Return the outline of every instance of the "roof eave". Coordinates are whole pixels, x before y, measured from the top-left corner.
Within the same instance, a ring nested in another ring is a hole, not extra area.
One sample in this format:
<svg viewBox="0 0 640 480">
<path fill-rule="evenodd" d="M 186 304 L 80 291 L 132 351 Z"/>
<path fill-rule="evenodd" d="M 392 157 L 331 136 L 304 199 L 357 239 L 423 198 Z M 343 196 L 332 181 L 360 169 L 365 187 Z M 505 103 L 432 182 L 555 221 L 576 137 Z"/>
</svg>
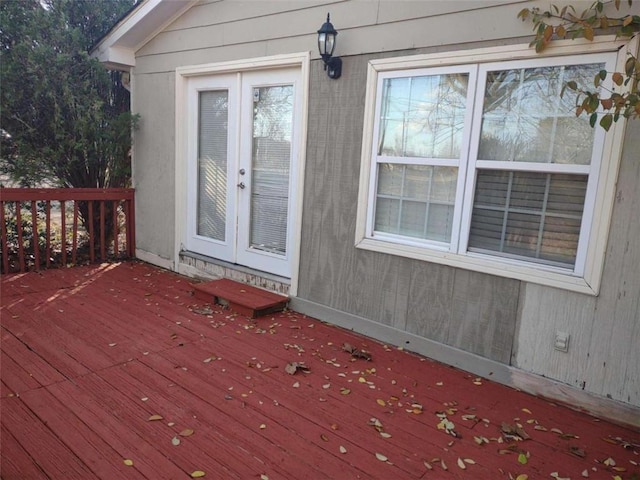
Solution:
<svg viewBox="0 0 640 480">
<path fill-rule="evenodd" d="M 199 0 L 143 0 L 111 29 L 92 49 L 90 53 L 109 68 L 120 70 L 128 70 L 135 66 L 135 53 L 167 26 L 189 9 L 189 8 Z"/>
</svg>

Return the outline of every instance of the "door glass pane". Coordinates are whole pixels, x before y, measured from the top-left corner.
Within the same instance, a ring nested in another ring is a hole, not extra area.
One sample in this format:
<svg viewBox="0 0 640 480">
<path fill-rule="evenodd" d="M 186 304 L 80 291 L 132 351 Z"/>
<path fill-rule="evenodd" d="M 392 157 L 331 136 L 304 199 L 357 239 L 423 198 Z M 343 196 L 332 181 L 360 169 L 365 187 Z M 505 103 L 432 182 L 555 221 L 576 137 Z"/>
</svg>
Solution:
<svg viewBox="0 0 640 480">
<path fill-rule="evenodd" d="M 375 231 L 441 242 L 450 242 L 452 232 L 455 196 L 458 169 L 454 167 L 442 167 L 418 165 L 409 165 L 384 163 L 379 165 L 375 217 Z"/>
<path fill-rule="evenodd" d="M 460 155 L 464 126 L 468 73 L 422 76 L 385 79 L 383 86 L 378 155 L 405 157 L 438 158 L 458 159 Z"/>
<path fill-rule="evenodd" d="M 488 72 L 484 100 L 478 160 L 512 161 L 589 165 L 591 158 L 595 130 L 589 126 L 588 116 L 575 117 L 576 92 L 566 88 L 561 97 L 563 86 L 567 80 L 575 80 L 579 87 L 588 87 L 597 73 L 604 68 L 604 64 L 588 64 L 584 65 L 539 67 Z"/>
<path fill-rule="evenodd" d="M 478 170 L 468 250 L 495 254 L 549 264 L 570 267 L 575 263 L 587 184 L 587 175 L 577 175 L 489 170 Z"/>
<path fill-rule="evenodd" d="M 227 181 L 227 145 L 228 91 L 207 91 L 199 93 L 198 171 L 197 235 L 223 241 L 225 240 Z"/>
<path fill-rule="evenodd" d="M 253 88 L 253 129 L 250 230 L 250 247 L 260 250 L 282 255 L 286 254 L 287 223 L 289 191 L 289 178 L 290 172 L 294 90 L 292 85 Z"/>
</svg>

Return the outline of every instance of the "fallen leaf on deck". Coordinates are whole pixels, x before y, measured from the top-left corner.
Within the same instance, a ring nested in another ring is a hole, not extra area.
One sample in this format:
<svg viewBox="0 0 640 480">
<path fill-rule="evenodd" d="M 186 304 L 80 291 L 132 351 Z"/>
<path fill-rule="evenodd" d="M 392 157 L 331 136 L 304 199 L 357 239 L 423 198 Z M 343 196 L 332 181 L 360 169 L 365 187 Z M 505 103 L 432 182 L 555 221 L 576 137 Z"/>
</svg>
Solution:
<svg viewBox="0 0 640 480">
<path fill-rule="evenodd" d="M 604 465 L 609 466 L 615 466 L 616 464 L 616 463 L 613 458 L 610 457 L 608 458 L 602 462 Z"/>
<path fill-rule="evenodd" d="M 334 423 L 334 424 L 331 425 L 331 429 L 335 431 L 339 429 L 339 426 L 338 425 Z"/>
<path fill-rule="evenodd" d="M 380 433 L 379 431 L 381 437 L 386 438 L 391 438 L 391 434 L 390 434 L 386 432 L 381 431 Z"/>
<path fill-rule="evenodd" d="M 171 441 L 172 445 L 176 446 L 180 445 L 181 442 L 179 438 L 177 437 L 173 437 Z"/>
<path fill-rule="evenodd" d="M 110 342 L 109 347 L 113 347 L 117 345 L 117 343 L 111 343 Z"/>
<path fill-rule="evenodd" d="M 513 425 L 503 422 L 501 426 L 501 430 L 506 438 L 510 439 L 521 440 L 527 440 L 531 437 L 525 432 L 523 428 L 517 425 Z"/>
<path fill-rule="evenodd" d="M 303 363 L 305 362 L 291 362 L 286 365 L 285 370 L 288 374 L 293 375 L 299 371 L 301 371 L 305 373 L 309 373 L 310 369 Z"/>
<path fill-rule="evenodd" d="M 524 453 L 520 453 L 518 456 L 518 462 L 523 465 L 527 464 L 528 460 L 528 458 L 526 454 Z"/>
<path fill-rule="evenodd" d="M 388 458 L 384 455 L 380 453 L 376 453 L 375 455 L 377 459 L 384 462 L 388 461 Z"/>
<path fill-rule="evenodd" d="M 123 463 L 125 464 L 123 465 L 129 466 L 133 466 L 133 461 L 129 459 L 124 459 Z"/>
<path fill-rule="evenodd" d="M 266 425 L 267 424 L 262 424 L 258 427 L 261 429 L 265 429 L 267 428 Z"/>
<path fill-rule="evenodd" d="M 583 476 L 581 477 L 587 478 L 589 477 L 589 473 L 587 469 L 586 469 L 584 470 L 583 470 L 581 474 Z"/>
<path fill-rule="evenodd" d="M 203 471 L 195 470 L 197 471 L 192 472 L 190 476 L 193 478 L 201 478 L 205 476 L 207 474 Z"/>
<path fill-rule="evenodd" d="M 557 480 L 571 480 L 570 477 L 560 477 L 557 471 L 552 473 L 549 475 Z"/>
<path fill-rule="evenodd" d="M 202 308 L 195 308 L 191 309 L 192 312 L 201 315 L 211 315 L 214 313 L 212 308 L 205 306 Z"/>
<path fill-rule="evenodd" d="M 516 478 L 515 480 L 528 480 L 528 475 L 526 474 L 519 474 Z"/>
<path fill-rule="evenodd" d="M 148 421 L 158 421 L 163 419 L 163 417 L 159 415 L 155 414 L 157 415 L 151 415 L 148 419 Z"/>
<path fill-rule="evenodd" d="M 470 464 L 476 464 L 476 463 L 473 459 L 467 458 L 465 458 L 463 459 L 465 463 Z"/>
<path fill-rule="evenodd" d="M 347 451 L 345 447 L 341 445 L 339 448 L 339 450 L 341 454 L 345 454 Z"/>
<path fill-rule="evenodd" d="M 329 440 L 329 439 L 325 434 L 321 434 L 320 436 L 321 438 L 324 442 L 328 442 Z"/>
<path fill-rule="evenodd" d="M 428 470 L 432 470 L 433 468 L 431 464 L 429 462 L 425 461 L 423 462 L 425 466 Z"/>
<path fill-rule="evenodd" d="M 343 387 L 340 389 L 340 393 L 343 395 L 347 395 L 350 394 L 351 390 Z"/>
<path fill-rule="evenodd" d="M 464 462 L 460 457 L 459 459 L 458 457 L 457 462 L 458 467 L 462 469 L 466 469 L 466 466 Z"/>
<path fill-rule="evenodd" d="M 187 437 L 193 435 L 194 431 L 191 429 L 184 429 L 178 434 L 183 437 Z"/>
<path fill-rule="evenodd" d="M 579 457 L 584 458 L 586 455 L 585 451 L 582 449 L 578 447 L 574 446 L 570 446 L 569 450 L 570 450 L 571 453 Z"/>
<path fill-rule="evenodd" d="M 524 413 L 531 414 L 532 412 L 527 408 L 522 408 L 522 410 Z"/>
<path fill-rule="evenodd" d="M 267 475 L 263 474 L 261 474 L 260 479 L 263 480 L 269 480 L 269 477 Z"/>
<path fill-rule="evenodd" d="M 295 382 L 292 386 L 294 388 L 299 388 L 300 385 L 299 382 Z"/>
<path fill-rule="evenodd" d="M 443 470 L 448 470 L 448 468 L 444 461 L 444 459 L 443 461 L 442 459 L 440 463 Z"/>
</svg>

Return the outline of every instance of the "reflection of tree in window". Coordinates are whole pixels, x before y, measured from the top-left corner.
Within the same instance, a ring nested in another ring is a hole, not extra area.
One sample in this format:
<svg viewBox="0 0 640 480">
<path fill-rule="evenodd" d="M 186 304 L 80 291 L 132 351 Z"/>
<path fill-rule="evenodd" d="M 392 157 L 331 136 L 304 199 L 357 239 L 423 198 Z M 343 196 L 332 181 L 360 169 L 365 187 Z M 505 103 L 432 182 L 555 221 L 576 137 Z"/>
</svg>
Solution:
<svg viewBox="0 0 640 480">
<path fill-rule="evenodd" d="M 284 254 L 286 250 L 290 166 L 291 156 L 291 142 L 293 115 L 293 100 L 294 90 L 292 85 L 255 88 L 253 92 L 253 121 L 251 211 L 251 223 L 250 242 L 252 247 L 278 254 Z"/>
<path fill-rule="evenodd" d="M 464 120 L 468 74 L 451 74 L 385 79 L 383 86 L 383 90 L 379 145 L 378 150 L 379 155 L 407 157 L 438 158 L 459 158 Z"/>
<path fill-rule="evenodd" d="M 589 164 L 590 160 L 594 133 L 586 118 L 575 118 L 575 92 L 567 91 L 560 97 L 565 78 L 575 79 L 583 84 L 587 84 L 603 66 L 599 64 L 586 65 L 543 67 L 515 70 L 493 71 L 488 73 L 484 99 L 482 129 L 478 158 L 484 160 L 541 162 L 546 163 Z"/>
</svg>

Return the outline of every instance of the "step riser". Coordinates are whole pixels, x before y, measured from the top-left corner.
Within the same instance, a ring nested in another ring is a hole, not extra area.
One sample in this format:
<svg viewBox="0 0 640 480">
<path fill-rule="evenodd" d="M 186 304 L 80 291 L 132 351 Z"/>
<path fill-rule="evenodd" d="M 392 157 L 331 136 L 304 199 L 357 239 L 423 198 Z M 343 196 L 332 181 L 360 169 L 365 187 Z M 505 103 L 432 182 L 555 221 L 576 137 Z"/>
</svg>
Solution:
<svg viewBox="0 0 640 480">
<path fill-rule="evenodd" d="M 220 304 L 226 306 L 231 310 L 250 318 L 255 318 L 284 310 L 289 302 L 287 297 L 280 295 L 227 279 L 223 279 L 193 285 L 195 298 L 203 302 Z"/>
</svg>

